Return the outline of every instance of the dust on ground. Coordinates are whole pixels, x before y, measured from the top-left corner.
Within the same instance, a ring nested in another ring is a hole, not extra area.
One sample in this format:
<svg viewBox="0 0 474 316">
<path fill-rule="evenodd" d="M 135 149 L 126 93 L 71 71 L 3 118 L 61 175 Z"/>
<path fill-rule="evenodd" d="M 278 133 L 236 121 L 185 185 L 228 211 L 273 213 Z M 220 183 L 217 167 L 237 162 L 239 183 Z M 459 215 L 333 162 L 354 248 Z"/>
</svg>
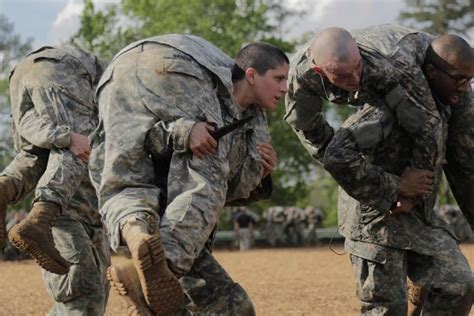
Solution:
<svg viewBox="0 0 474 316">
<path fill-rule="evenodd" d="M 257 315 L 358 315 L 358 303 L 355 296 L 355 290 L 351 268 L 348 255 L 338 255 L 330 251 L 327 245 L 317 248 L 283 249 L 260 249 L 244 252 L 219 250 L 214 253 L 216 257 L 234 279 L 242 285 L 248 292 L 255 306 Z M 32 260 L 16 262 L 0 262 L 0 315 L 45 315 L 52 304 L 44 289 L 40 270 Z M 124 315 L 125 305 L 117 294 L 112 290 L 108 304 L 106 315 Z M 474 244 L 466 244 L 461 247 L 472 266 L 474 262 Z M 343 253 L 342 245 L 335 246 L 337 253 Z M 123 260 L 118 257 L 114 257 L 112 261 Z"/>
</svg>

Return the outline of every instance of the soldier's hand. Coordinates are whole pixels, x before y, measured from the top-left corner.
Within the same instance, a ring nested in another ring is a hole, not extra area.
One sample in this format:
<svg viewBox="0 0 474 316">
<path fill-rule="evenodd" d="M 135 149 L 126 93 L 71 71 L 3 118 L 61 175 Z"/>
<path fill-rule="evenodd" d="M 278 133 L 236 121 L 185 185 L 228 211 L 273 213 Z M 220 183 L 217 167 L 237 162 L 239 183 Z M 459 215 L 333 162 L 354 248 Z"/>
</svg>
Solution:
<svg viewBox="0 0 474 316">
<path fill-rule="evenodd" d="M 403 213 L 408 213 L 413 208 L 415 204 L 414 203 L 411 199 L 409 199 L 399 196 L 396 207 L 393 208 L 389 210 L 389 215 L 391 215 L 391 216 Z"/>
<path fill-rule="evenodd" d="M 433 189 L 434 183 L 434 176 L 433 172 L 425 170 L 418 169 L 407 167 L 403 173 L 400 178 L 400 183 L 399 194 L 407 198 L 414 198 L 418 197 L 423 196 L 430 193 Z"/>
<path fill-rule="evenodd" d="M 211 155 L 216 153 L 218 143 L 210 134 L 209 132 L 214 130 L 214 127 L 204 122 L 197 122 L 192 128 L 190 132 L 189 140 L 189 144 L 190 148 L 194 155 L 201 159 L 206 155 Z"/>
<path fill-rule="evenodd" d="M 90 143 L 88 137 L 77 133 L 71 132 L 70 137 L 70 144 L 69 149 L 71 153 L 85 163 L 87 163 L 89 159 L 89 157 L 91 150 Z"/>
<path fill-rule="evenodd" d="M 260 143 L 262 144 L 257 144 L 257 151 L 260 155 L 262 158 L 261 162 L 263 169 L 263 177 L 265 177 L 274 170 L 276 169 L 277 164 L 278 160 L 277 155 L 272 146 L 270 143 Z"/>
</svg>

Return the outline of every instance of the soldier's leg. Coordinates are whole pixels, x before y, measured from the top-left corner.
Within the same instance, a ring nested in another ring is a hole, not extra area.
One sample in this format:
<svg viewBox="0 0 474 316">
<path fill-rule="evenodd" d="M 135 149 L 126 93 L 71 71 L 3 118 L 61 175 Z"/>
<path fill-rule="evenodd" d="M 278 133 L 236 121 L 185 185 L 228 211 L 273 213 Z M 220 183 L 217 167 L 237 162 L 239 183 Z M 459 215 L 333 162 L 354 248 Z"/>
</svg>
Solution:
<svg viewBox="0 0 474 316">
<path fill-rule="evenodd" d="M 473 142 L 474 128 L 472 122 L 474 119 L 474 108 L 472 102 L 472 93 L 462 97 L 460 102 L 454 107 L 452 107 L 452 114 L 449 120 L 449 127 L 446 156 L 449 164 L 444 165 L 444 170 L 452 191 L 458 204 L 473 230 L 474 230 L 474 161 L 472 158 L 474 154 L 474 146 Z"/>
<path fill-rule="evenodd" d="M 71 264 L 61 256 L 55 246 L 51 232 L 52 226 L 70 199 L 80 186 L 83 178 L 88 176 L 86 166 L 68 150 L 52 149 L 49 156 L 48 164 L 44 173 L 39 180 L 36 190 L 35 200 L 32 208 L 27 218 L 19 224 L 13 227 L 9 233 L 9 237 L 13 244 L 21 250 L 27 252 L 45 269 L 51 272 L 59 274 L 66 274 Z"/>
<path fill-rule="evenodd" d="M 14 204 L 23 199 L 36 185 L 39 179 L 44 172 L 48 160 L 49 150 L 46 150 L 31 146 L 27 146 L 20 151 L 3 171 L 0 175 L 0 248 L 3 246 L 5 238 L 5 223 L 6 209 L 9 204 Z"/>
<path fill-rule="evenodd" d="M 429 269 L 431 278 L 428 295 L 423 306 L 423 315 L 468 315 L 471 309 L 473 300 L 474 279 L 472 271 L 466 258 L 461 252 L 459 247 L 454 239 L 446 231 L 444 234 L 437 239 L 437 252 L 433 258 L 433 261 Z"/>
<path fill-rule="evenodd" d="M 184 310 L 190 315 L 255 315 L 255 311 L 252 303 L 248 295 L 245 291 L 238 283 L 234 282 L 223 268 L 212 255 L 206 247 L 196 260 L 191 270 L 180 280 L 187 297 L 187 301 Z"/>
<path fill-rule="evenodd" d="M 405 315 L 407 312 L 407 305 L 406 260 L 405 251 L 396 249 L 384 248 L 385 255 L 381 256 L 366 256 L 362 254 L 365 258 L 351 253 L 350 257 L 356 280 L 356 290 L 358 298 L 361 304 L 361 315 Z"/>
<path fill-rule="evenodd" d="M 106 276 L 106 269 L 110 264 L 110 255 L 104 229 L 99 227 L 94 227 L 68 214 L 61 214 L 53 229 L 53 235 L 55 239 L 56 245 L 62 256 L 73 264 L 66 275 L 59 275 L 43 270 L 43 276 L 47 292 L 54 299 L 54 305 L 48 315 L 102 315 L 105 311 L 109 288 Z"/>
</svg>

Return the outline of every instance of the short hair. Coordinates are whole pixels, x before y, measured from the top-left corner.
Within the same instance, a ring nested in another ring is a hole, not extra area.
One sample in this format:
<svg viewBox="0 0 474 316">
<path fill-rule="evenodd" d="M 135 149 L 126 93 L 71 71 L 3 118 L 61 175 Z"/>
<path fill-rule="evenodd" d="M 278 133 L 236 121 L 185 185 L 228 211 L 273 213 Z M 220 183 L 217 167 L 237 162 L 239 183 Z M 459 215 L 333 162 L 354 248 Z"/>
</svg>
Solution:
<svg viewBox="0 0 474 316">
<path fill-rule="evenodd" d="M 466 61 L 471 60 L 474 58 L 473 50 L 467 41 L 460 37 L 455 35 L 447 34 L 446 35 L 442 35 L 433 40 L 427 49 L 425 57 L 424 64 L 432 64 L 439 67 L 445 67 L 449 65 L 455 59 L 459 58 Z"/>
<path fill-rule="evenodd" d="M 270 69 L 274 69 L 283 63 L 289 64 L 289 60 L 285 53 L 279 48 L 271 44 L 262 42 L 248 44 L 242 48 L 237 55 L 232 72 L 232 81 L 236 82 L 243 79 L 245 75 L 245 71 L 249 68 L 254 68 L 258 74 L 262 75 Z"/>
</svg>

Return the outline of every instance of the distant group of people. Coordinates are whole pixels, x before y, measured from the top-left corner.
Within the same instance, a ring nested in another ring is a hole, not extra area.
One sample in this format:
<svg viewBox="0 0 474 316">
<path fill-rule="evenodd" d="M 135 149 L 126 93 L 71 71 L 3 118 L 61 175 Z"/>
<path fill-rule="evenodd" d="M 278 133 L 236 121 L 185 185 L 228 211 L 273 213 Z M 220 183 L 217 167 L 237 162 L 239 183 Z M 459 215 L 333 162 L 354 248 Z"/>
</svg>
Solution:
<svg viewBox="0 0 474 316">
<path fill-rule="evenodd" d="M 304 209 L 297 207 L 289 207 L 275 206 L 265 210 L 263 214 L 263 221 L 261 231 L 270 246 L 294 246 L 315 245 L 319 243 L 318 237 L 316 232 L 316 228 L 321 226 L 324 219 L 324 214 L 319 208 L 311 207 L 307 207 Z"/>
<path fill-rule="evenodd" d="M 102 315 L 105 311 L 110 285 L 126 300 L 129 315 L 213 314 L 218 315 L 255 315 L 254 307 L 246 291 L 228 275 L 212 254 L 212 247 L 221 209 L 225 206 L 241 206 L 270 197 L 272 189 L 271 173 L 279 163 L 269 135 L 266 111 L 274 111 L 286 93 L 286 113 L 284 117 L 313 158 L 319 160 L 342 188 L 339 196 L 338 223 L 353 268 L 362 315 L 436 314 L 469 315 L 474 294 L 474 279 L 470 265 L 458 246 L 458 237 L 434 210 L 440 175 L 444 168 L 458 203 L 470 224 L 474 226 L 473 110 L 471 85 L 474 74 L 474 51 L 464 39 L 449 34 L 438 37 L 396 25 L 380 25 L 351 32 L 334 26 L 320 31 L 289 60 L 281 49 L 268 43 L 252 43 L 242 48 L 234 60 L 208 41 L 192 35 L 162 35 L 135 42 L 118 52 L 108 66 L 93 54 L 71 46 L 43 47 L 29 54 L 11 71 L 10 88 L 16 157 L 0 175 L 0 245 L 5 242 L 6 208 L 35 189 L 34 203 L 27 217 L 9 229 L 8 238 L 14 246 L 32 256 L 42 268 L 47 290 L 55 303 L 50 315 Z M 298 244 L 317 240 L 316 229 L 322 218 L 315 210 L 275 207 L 265 212 L 272 243 Z M 324 119 L 323 103 L 359 105 L 360 109 L 336 131 Z M 109 250 L 125 249 L 132 258 L 124 263 L 111 265 Z M 243 215 L 235 222 L 242 236 L 251 237 L 252 219 Z M 241 245 L 249 247 L 248 237 Z M 407 276 L 412 282 L 407 291 Z"/>
</svg>

